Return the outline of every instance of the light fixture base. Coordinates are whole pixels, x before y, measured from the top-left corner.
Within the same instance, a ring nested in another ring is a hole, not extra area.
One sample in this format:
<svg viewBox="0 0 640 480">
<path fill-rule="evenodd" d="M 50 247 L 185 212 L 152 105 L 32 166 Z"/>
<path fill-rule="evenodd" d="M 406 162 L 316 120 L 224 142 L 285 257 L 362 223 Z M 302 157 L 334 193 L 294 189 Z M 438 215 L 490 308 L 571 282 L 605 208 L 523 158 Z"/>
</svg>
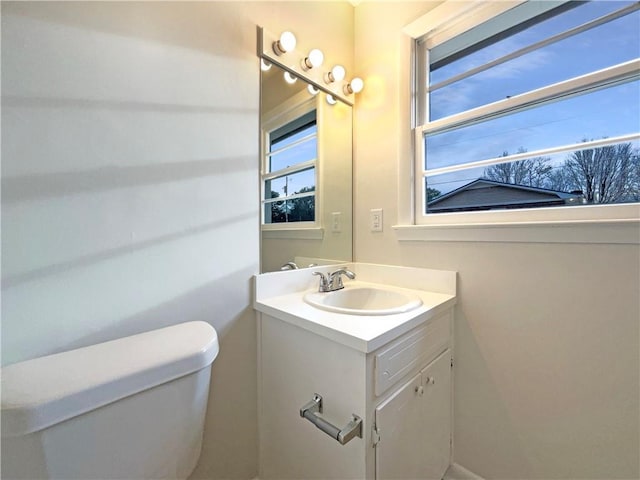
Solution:
<svg viewBox="0 0 640 480">
<path fill-rule="evenodd" d="M 278 41 L 273 42 L 272 47 L 274 53 L 279 56 L 287 52 L 281 47 L 279 40 L 276 40 Z"/>
</svg>

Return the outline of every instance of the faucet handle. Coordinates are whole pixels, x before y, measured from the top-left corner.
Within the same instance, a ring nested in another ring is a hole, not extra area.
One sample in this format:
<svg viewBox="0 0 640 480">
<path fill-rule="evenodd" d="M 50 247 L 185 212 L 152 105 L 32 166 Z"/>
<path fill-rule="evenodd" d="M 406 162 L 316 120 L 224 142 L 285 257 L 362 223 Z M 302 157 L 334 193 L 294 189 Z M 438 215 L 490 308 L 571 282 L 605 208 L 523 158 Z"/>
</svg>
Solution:
<svg viewBox="0 0 640 480">
<path fill-rule="evenodd" d="M 327 278 L 323 273 L 318 271 L 311 272 L 313 276 L 314 275 L 320 276 L 319 292 L 324 292 L 328 291 L 329 283 L 328 279 Z"/>
<path fill-rule="evenodd" d="M 338 276 L 343 274 L 349 278 L 350 279 L 355 279 L 356 275 L 355 273 L 349 270 L 345 269 L 340 269 L 330 274 L 330 277 Z"/>
<path fill-rule="evenodd" d="M 345 274 L 344 275 L 351 279 L 355 279 L 356 274 L 346 269 L 341 269 L 334 272 L 329 275 L 329 290 L 332 291 L 338 290 L 344 288 L 344 287 L 341 275 Z"/>
</svg>

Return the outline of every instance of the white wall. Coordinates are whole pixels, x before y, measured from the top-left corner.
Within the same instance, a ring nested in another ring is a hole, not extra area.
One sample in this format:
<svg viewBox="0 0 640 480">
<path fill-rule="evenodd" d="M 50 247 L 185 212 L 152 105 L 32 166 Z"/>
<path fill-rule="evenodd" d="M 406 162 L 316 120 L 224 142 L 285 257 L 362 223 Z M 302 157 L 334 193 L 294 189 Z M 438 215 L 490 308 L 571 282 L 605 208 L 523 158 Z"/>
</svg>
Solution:
<svg viewBox="0 0 640 480">
<path fill-rule="evenodd" d="M 2 2 L 2 364 L 6 364 L 188 320 L 205 320 L 218 329 L 222 350 L 214 365 L 203 455 L 195 476 L 206 478 L 252 478 L 257 471 L 256 348 L 254 313 L 250 306 L 250 277 L 258 271 L 258 138 L 259 70 L 256 55 L 256 23 L 276 32 L 289 27 L 299 34 L 301 47 L 324 43 L 324 32 L 333 36 L 326 49 L 328 58 L 344 56 L 340 45 L 352 45 L 352 7 L 347 4 L 328 7 L 319 3 L 225 2 Z M 352 48 L 347 49 L 345 63 L 352 65 Z M 304 19 L 307 15 L 315 20 L 310 28 Z"/>
<path fill-rule="evenodd" d="M 639 390 L 640 257 L 638 245 L 450 242 L 399 242 L 391 227 L 399 221 L 398 201 L 405 201 L 405 186 L 398 187 L 398 171 L 411 161 L 409 118 L 409 41 L 401 32 L 402 27 L 436 6 L 437 2 L 363 2 L 355 8 L 355 65 L 367 85 L 356 103 L 355 164 L 356 261 L 394 264 L 459 271 L 459 303 L 455 318 L 456 363 L 455 372 L 455 461 L 487 479 L 634 478 L 639 477 Z M 384 208 L 384 233 L 371 233 L 367 226 L 369 208 Z"/>
</svg>

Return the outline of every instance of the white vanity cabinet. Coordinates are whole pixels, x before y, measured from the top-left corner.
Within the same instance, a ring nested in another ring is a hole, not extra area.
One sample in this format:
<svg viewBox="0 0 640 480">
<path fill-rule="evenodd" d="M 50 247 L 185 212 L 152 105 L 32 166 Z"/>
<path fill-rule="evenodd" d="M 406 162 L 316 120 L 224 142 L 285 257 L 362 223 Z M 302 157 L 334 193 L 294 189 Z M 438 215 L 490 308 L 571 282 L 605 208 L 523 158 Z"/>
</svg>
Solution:
<svg viewBox="0 0 640 480">
<path fill-rule="evenodd" d="M 441 479 L 450 464 L 451 436 L 451 351 L 447 349 L 427 367 L 375 408 L 376 448 L 376 479 Z"/>
<path fill-rule="evenodd" d="M 276 314 L 258 310 L 259 359 L 260 479 L 357 479 L 361 480 L 406 479 L 441 479 L 449 465 L 451 456 L 452 374 L 452 301 L 426 312 L 422 312 L 413 327 L 371 351 L 363 351 L 297 325 Z M 342 445 L 300 416 L 300 408 L 311 400 L 315 393 L 323 397 L 323 418 L 340 428 L 346 425 L 354 414 L 362 419 L 362 438 L 357 437 Z M 370 317 L 369 322 L 381 322 L 385 319 Z"/>
</svg>

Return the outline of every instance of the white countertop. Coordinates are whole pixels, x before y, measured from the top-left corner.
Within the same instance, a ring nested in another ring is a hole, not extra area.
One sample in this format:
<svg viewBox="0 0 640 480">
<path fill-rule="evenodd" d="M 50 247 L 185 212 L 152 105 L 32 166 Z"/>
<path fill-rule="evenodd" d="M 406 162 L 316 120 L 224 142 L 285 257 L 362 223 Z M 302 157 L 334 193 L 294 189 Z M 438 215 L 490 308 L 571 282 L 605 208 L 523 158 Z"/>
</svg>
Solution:
<svg viewBox="0 0 640 480">
<path fill-rule="evenodd" d="M 303 295 L 309 291 L 317 291 L 317 280 L 313 282 L 313 286 L 303 285 L 305 289 L 287 293 L 270 291 L 266 297 L 259 293 L 260 285 L 257 281 L 255 306 L 256 310 L 365 353 L 371 352 L 453 306 L 456 302 L 455 289 L 455 272 L 445 272 L 453 275 L 453 292 L 443 293 L 424 290 L 403 288 L 393 285 L 356 280 L 352 281 L 345 279 L 345 289 L 373 285 L 412 293 L 420 297 L 423 303 L 421 306 L 411 311 L 397 314 L 372 316 L 368 315 L 354 315 L 330 312 L 316 308 L 304 302 Z M 354 271 L 358 272 L 358 264 L 350 264 Z M 295 271 L 295 276 L 300 276 L 302 271 Z M 367 264 L 367 269 L 360 269 L 365 273 L 371 266 Z M 311 272 L 307 268 L 305 274 L 310 276 Z"/>
</svg>

